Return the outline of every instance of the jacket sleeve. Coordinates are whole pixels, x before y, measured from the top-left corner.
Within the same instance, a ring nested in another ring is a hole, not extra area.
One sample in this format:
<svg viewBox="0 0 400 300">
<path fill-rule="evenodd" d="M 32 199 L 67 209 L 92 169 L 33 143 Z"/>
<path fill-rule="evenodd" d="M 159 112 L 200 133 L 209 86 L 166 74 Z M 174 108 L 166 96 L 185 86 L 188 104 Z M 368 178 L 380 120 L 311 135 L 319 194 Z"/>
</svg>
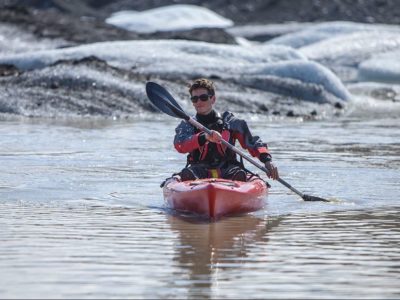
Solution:
<svg viewBox="0 0 400 300">
<path fill-rule="evenodd" d="M 195 130 L 193 126 L 187 122 L 183 121 L 176 127 L 175 131 L 174 146 L 176 150 L 180 153 L 186 153 L 191 152 L 199 148 L 200 147 L 199 142 L 199 137 L 202 133 L 195 133 Z"/>
<path fill-rule="evenodd" d="M 269 152 L 267 144 L 263 142 L 259 136 L 253 136 L 249 129 L 246 121 L 240 119 L 234 118 L 230 123 L 231 130 L 233 133 L 233 137 L 238 140 L 242 147 L 248 151 L 253 157 L 256 157 L 263 161 L 267 159 L 270 160 L 271 156 Z"/>
</svg>

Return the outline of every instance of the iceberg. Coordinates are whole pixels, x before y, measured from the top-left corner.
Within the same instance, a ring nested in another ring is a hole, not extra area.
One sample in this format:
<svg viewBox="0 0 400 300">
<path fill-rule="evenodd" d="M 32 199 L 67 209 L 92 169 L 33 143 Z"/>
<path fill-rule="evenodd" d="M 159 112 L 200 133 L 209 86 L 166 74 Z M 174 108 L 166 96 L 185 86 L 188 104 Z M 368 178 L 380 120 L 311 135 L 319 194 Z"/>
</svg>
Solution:
<svg viewBox="0 0 400 300">
<path fill-rule="evenodd" d="M 367 24 L 348 22 L 327 22 L 318 24 L 296 32 L 286 34 L 264 43 L 264 45 L 283 45 L 294 48 L 309 60 L 317 62 L 325 66 L 334 72 L 343 82 L 351 82 L 369 80 L 373 80 L 393 82 L 397 82 L 399 66 L 398 63 L 400 57 L 396 54 L 400 49 L 400 26 L 395 25 L 375 24 Z M 379 56 L 389 52 L 395 53 L 387 56 Z"/>
<path fill-rule="evenodd" d="M 300 98 L 320 103 L 324 103 L 328 102 L 333 103 L 339 100 L 348 100 L 351 98 L 350 94 L 342 83 L 333 72 L 319 64 L 314 62 L 296 60 L 294 61 L 289 61 L 273 63 L 262 66 L 258 66 L 253 69 L 248 71 L 249 74 L 257 78 L 259 76 L 266 76 L 267 85 L 263 85 L 266 90 Z"/>
<path fill-rule="evenodd" d="M 194 5 L 190 5 L 178 4 L 151 9 L 142 12 L 132 11 L 124 11 L 116 12 L 106 19 L 106 23 L 131 31 L 142 33 L 151 33 L 159 31 L 175 31 L 188 30 L 196 28 L 225 28 L 233 26 L 233 21 L 223 17 L 206 8 Z"/>
<path fill-rule="evenodd" d="M 337 65 L 358 66 L 358 64 L 366 60 L 379 53 L 400 49 L 400 33 L 390 32 L 357 32 L 355 33 L 349 34 L 325 40 L 299 49 L 300 52 L 310 59 L 317 61 L 329 66 L 332 65 Z"/>
<path fill-rule="evenodd" d="M 262 42 L 269 40 L 278 36 L 288 35 L 290 33 L 298 32 L 307 28 L 314 26 L 316 26 L 315 23 L 307 23 L 289 22 L 287 23 L 280 24 L 250 25 L 234 26 L 226 29 L 226 31 L 236 37 L 240 37 L 252 40 L 256 40 Z M 277 42 L 273 44 L 279 44 L 284 45 L 286 44 Z M 294 47 L 289 44 L 286 45 Z"/>
<path fill-rule="evenodd" d="M 304 55 L 291 48 L 283 46 L 256 47 L 252 48 L 233 45 L 225 45 L 200 42 L 173 40 L 146 40 L 144 41 L 125 41 L 97 43 L 68 48 L 29 52 L 18 54 L 8 54 L 0 55 L 0 63 L 12 64 L 23 70 L 38 69 L 52 64 L 60 60 L 68 60 L 81 59 L 85 57 L 94 56 L 106 61 L 110 64 L 124 69 L 129 68 L 140 68 L 144 70 L 151 67 L 156 72 L 174 72 L 181 73 L 204 69 L 216 68 L 225 73 L 230 69 L 242 68 L 244 64 L 254 64 L 265 63 L 296 59 L 306 59 Z"/>
<path fill-rule="evenodd" d="M 304 29 L 300 28 L 301 30 L 285 34 L 265 42 L 267 44 L 286 45 L 295 48 L 299 48 L 311 45 L 320 42 L 341 36 L 358 32 L 372 32 L 376 33 L 385 32 L 390 32 L 400 34 L 400 27 L 393 25 L 385 25 L 369 24 L 341 21 L 336 21 L 332 22 L 327 22 L 316 24 L 312 26 L 308 26 Z"/>
<path fill-rule="evenodd" d="M 346 89 L 337 77 L 327 68 L 315 62 L 308 61 L 301 53 L 291 47 L 272 45 L 274 46 L 245 47 L 234 45 L 224 45 L 190 41 L 160 40 L 148 40 L 146 41 L 126 41 L 98 43 L 68 48 L 42 51 L 20 54 L 0 56 L 0 63 L 7 64 L 12 64 L 23 70 L 43 68 L 62 60 L 79 60 L 86 57 L 95 56 L 115 67 L 129 70 L 133 69 L 136 73 L 148 76 L 156 75 L 169 80 L 179 80 L 196 77 L 213 77 L 240 82 L 244 77 L 249 76 L 245 81 L 249 85 L 256 86 L 248 80 L 258 81 L 264 76 L 273 76 L 273 80 L 268 80 L 271 84 L 264 84 L 262 89 L 277 92 L 315 102 L 329 102 L 341 100 L 347 101 L 350 97 Z M 312 86 L 310 92 L 305 91 Z"/>
<path fill-rule="evenodd" d="M 370 81 L 391 83 L 395 83 L 400 84 L 400 50 L 396 50 L 385 53 L 372 56 L 372 58 L 361 63 L 359 67 L 358 80 L 361 81 Z"/>
</svg>

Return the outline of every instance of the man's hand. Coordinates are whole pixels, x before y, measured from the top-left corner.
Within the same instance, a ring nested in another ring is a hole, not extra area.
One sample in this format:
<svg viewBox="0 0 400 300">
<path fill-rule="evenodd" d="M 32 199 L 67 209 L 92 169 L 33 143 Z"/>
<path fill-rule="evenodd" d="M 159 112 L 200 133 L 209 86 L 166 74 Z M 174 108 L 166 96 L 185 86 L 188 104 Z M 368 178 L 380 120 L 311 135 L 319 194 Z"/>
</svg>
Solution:
<svg viewBox="0 0 400 300">
<path fill-rule="evenodd" d="M 221 143 L 222 137 L 220 133 L 214 130 L 212 130 L 211 135 L 210 135 L 206 133 L 206 139 L 210 142 L 217 143 Z"/>
<path fill-rule="evenodd" d="M 267 175 L 269 176 L 267 177 L 274 179 L 272 180 L 277 180 L 279 177 L 277 166 L 276 168 L 271 162 L 267 162 L 266 161 L 265 166 L 268 171 Z"/>
</svg>

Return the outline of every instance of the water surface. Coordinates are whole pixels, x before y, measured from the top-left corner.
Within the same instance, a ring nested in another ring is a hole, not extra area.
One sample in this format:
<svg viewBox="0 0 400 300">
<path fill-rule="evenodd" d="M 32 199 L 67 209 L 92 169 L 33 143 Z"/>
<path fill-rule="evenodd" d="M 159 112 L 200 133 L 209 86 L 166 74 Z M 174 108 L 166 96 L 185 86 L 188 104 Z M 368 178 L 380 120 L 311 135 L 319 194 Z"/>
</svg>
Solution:
<svg viewBox="0 0 400 300">
<path fill-rule="evenodd" d="M 398 246 L 400 241 L 399 194 L 400 172 L 400 126 L 397 119 L 362 120 L 349 118 L 333 121 L 308 122 L 251 118 L 249 123 L 254 132 L 268 142 L 282 178 L 300 190 L 310 194 L 336 199 L 333 203 L 306 203 L 282 186 L 270 181 L 272 187 L 265 210 L 244 216 L 229 218 L 211 223 L 173 213 L 165 208 L 159 184 L 163 179 L 184 166 L 185 156 L 174 151 L 172 146 L 173 130 L 178 122 L 168 119 L 145 119 L 126 122 L 98 121 L 61 122 L 18 120 L 2 120 L 0 128 L 0 266 L 2 273 L 1 298 L 304 298 L 400 298 L 400 256 Z"/>
</svg>

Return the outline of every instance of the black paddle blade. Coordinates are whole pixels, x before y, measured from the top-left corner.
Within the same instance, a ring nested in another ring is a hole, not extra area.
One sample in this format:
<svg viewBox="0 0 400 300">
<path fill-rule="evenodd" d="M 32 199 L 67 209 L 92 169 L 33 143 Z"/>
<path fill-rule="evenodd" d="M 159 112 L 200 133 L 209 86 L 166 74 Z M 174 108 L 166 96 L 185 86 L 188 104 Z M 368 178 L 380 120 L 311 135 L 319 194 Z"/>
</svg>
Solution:
<svg viewBox="0 0 400 300">
<path fill-rule="evenodd" d="M 302 198 L 303 198 L 304 201 L 315 201 L 330 202 L 329 200 L 322 198 L 314 196 L 310 196 L 310 195 L 303 194 Z"/>
<path fill-rule="evenodd" d="M 165 88 L 158 84 L 154 82 L 147 82 L 146 86 L 146 90 L 149 89 L 150 89 L 155 92 L 157 92 L 162 95 L 166 97 L 169 101 L 172 104 L 179 109 L 183 111 L 183 110 L 181 107 L 173 97 Z"/>
<path fill-rule="evenodd" d="M 146 82 L 146 93 L 151 103 L 157 108 L 161 111 L 173 117 L 180 118 L 187 120 L 190 118 L 183 110 L 180 106 L 168 91 L 164 88 L 158 84 L 153 82 Z"/>
</svg>

